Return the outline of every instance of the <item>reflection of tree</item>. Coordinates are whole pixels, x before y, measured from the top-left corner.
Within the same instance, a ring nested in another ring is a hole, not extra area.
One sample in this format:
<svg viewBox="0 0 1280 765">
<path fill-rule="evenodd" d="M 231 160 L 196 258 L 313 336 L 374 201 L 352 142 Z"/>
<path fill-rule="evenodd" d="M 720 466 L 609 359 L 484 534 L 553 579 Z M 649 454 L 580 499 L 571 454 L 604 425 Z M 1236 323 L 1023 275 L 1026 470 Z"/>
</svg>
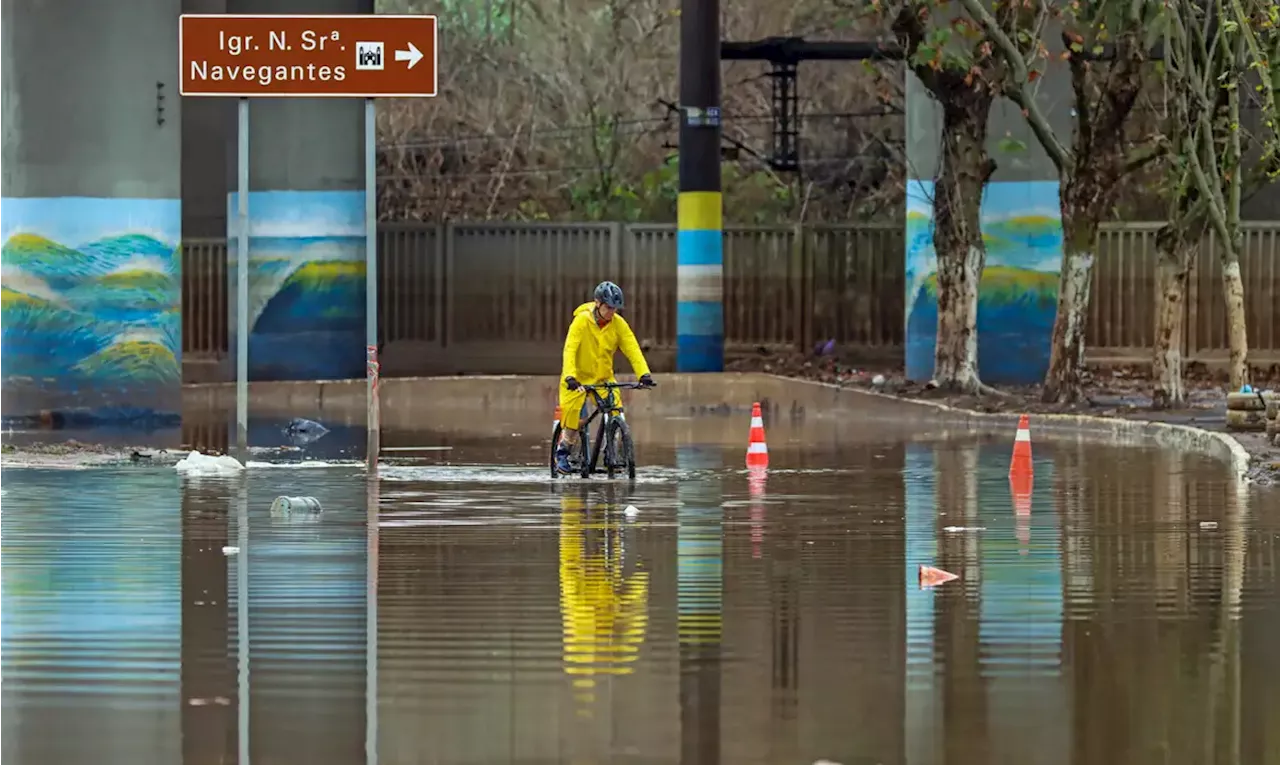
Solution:
<svg viewBox="0 0 1280 765">
<path fill-rule="evenodd" d="M 573 684 L 582 691 L 578 699 L 588 703 L 594 700 L 595 675 L 629 675 L 646 635 L 648 616 L 649 573 L 645 571 L 624 572 L 625 555 L 619 509 L 606 501 L 589 502 L 586 497 L 567 494 L 562 497 L 559 548 L 561 606 L 564 625 L 564 672 L 577 678 Z"/>
<path fill-rule="evenodd" d="M 943 534 L 942 527 L 951 525 L 978 526 L 978 445 L 971 442 L 960 444 L 942 444 L 935 447 L 937 517 L 940 565 L 944 569 L 961 575 L 960 587 L 938 591 L 935 603 L 935 634 L 943 670 L 944 763 L 988 762 L 988 727 L 986 682 L 982 676 L 980 630 L 981 618 L 981 565 L 977 534 Z"/>
<path fill-rule="evenodd" d="M 1086 495 L 1082 512 L 1092 520 L 1087 532 L 1069 521 L 1069 535 L 1086 534 L 1092 546 L 1090 587 L 1083 587 L 1074 576 L 1068 589 L 1064 630 L 1065 668 L 1074 688 L 1074 761 L 1080 763 L 1224 765 L 1243 761 L 1239 758 L 1239 693 L 1238 606 L 1244 547 L 1235 530 L 1240 524 L 1238 504 L 1222 481 L 1208 480 L 1191 469 L 1198 460 L 1180 455 L 1133 453 L 1132 462 L 1117 469 L 1115 449 L 1091 449 L 1076 453 L 1080 470 L 1060 470 L 1062 495 Z M 1219 532 L 1199 532 L 1199 520 L 1220 520 Z M 1133 482 L 1134 467 L 1153 478 L 1147 487 Z M 1068 560 L 1069 569 L 1076 569 L 1078 561 Z"/>
</svg>

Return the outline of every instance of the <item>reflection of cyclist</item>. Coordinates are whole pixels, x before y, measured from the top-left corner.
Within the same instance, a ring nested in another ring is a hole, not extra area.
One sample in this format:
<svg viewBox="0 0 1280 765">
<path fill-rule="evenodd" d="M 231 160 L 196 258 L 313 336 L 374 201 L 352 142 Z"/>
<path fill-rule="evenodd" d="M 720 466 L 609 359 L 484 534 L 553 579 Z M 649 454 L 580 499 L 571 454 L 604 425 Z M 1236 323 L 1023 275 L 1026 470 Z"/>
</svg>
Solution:
<svg viewBox="0 0 1280 765">
<path fill-rule="evenodd" d="M 628 576 L 624 571 L 624 553 L 618 541 L 621 531 L 616 520 L 617 513 L 602 502 L 588 512 L 583 496 L 564 495 L 562 499 L 559 548 L 561 600 L 563 621 L 565 673 L 580 677 L 574 683 L 590 697 L 595 675 L 624 675 L 632 671 L 628 665 L 635 661 L 646 634 L 649 574 L 639 570 Z M 594 511 L 605 514 L 600 523 L 584 523 L 585 516 Z M 587 537 L 603 538 L 603 550 L 595 545 L 588 552 Z"/>
<path fill-rule="evenodd" d="M 562 434 L 555 453 L 557 470 L 565 474 L 573 472 L 568 456 L 577 440 L 580 419 L 587 395 L 580 386 L 614 381 L 613 358 L 620 348 L 642 384 L 654 384 L 649 368 L 633 332 L 624 318 L 616 313 L 624 306 L 623 292 L 614 282 L 606 281 L 596 287 L 593 302 L 584 303 L 576 309 L 566 337 L 563 353 L 562 381 L 559 392 Z M 610 392 L 611 397 L 621 395 L 615 390 Z"/>
</svg>

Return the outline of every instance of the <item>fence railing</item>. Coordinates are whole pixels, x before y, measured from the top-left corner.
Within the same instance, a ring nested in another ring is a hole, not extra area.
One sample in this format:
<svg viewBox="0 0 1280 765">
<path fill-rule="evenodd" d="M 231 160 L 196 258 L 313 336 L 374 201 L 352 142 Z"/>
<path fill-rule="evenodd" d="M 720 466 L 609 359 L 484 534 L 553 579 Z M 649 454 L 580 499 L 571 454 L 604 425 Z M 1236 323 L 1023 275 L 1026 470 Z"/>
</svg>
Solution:
<svg viewBox="0 0 1280 765">
<path fill-rule="evenodd" d="M 676 232 L 674 226 L 657 224 L 434 224 L 390 223 L 379 230 L 379 326 L 386 374 L 554 372 L 569 313 L 605 277 L 624 283 L 637 333 L 658 358 L 674 346 L 676 330 Z M 902 347 L 904 323 L 904 236 L 899 225 L 728 228 L 724 236 L 725 341 L 730 355 L 768 347 L 809 347 L 819 339 L 835 338 L 840 345 L 890 353 Z M 1145 359 L 1153 342 L 1156 280 L 1156 223 L 1108 226 L 1100 233 L 1089 325 L 1090 352 L 1097 356 Z M 227 351 L 227 252 L 222 239 L 184 242 L 184 352 L 190 360 L 221 358 Z M 1258 361 L 1280 355 L 1280 224 L 1248 224 L 1242 261 L 1253 356 Z M 1188 323 L 1184 350 L 1192 360 L 1226 354 L 1226 330 L 1217 247 L 1212 236 L 1203 241 L 1186 301 Z"/>
</svg>

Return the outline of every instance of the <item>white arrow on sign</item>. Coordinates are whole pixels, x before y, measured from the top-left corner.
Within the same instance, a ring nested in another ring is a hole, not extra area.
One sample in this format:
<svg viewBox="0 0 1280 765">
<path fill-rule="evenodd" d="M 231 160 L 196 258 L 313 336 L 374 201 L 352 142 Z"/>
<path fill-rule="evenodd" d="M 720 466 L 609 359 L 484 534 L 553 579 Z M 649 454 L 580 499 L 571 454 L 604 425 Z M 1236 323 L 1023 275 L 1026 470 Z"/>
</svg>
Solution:
<svg viewBox="0 0 1280 765">
<path fill-rule="evenodd" d="M 408 61 L 408 69 L 412 69 L 424 56 L 421 52 L 411 41 L 408 45 L 408 50 L 395 50 L 395 61 Z"/>
</svg>

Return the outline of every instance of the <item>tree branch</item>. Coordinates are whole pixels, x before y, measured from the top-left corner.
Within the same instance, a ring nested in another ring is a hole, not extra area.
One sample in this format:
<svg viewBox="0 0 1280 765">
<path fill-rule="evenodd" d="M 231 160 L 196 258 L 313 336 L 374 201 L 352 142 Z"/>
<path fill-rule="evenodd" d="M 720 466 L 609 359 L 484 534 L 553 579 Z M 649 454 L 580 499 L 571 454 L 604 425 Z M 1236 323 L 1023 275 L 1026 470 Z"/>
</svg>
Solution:
<svg viewBox="0 0 1280 765">
<path fill-rule="evenodd" d="M 1161 134 L 1153 137 L 1133 148 L 1125 158 L 1125 174 L 1139 170 L 1154 161 L 1166 156 L 1170 147 L 1167 138 Z"/>
<path fill-rule="evenodd" d="M 1000 50 L 1003 59 L 1013 71 L 1007 80 L 1012 79 L 1003 90 L 1004 95 L 1021 108 L 1032 131 L 1060 174 L 1072 161 L 1071 151 L 1059 140 L 1040 107 L 1034 93 L 1030 92 L 1029 70 L 1025 58 L 1014 42 L 1005 32 L 996 19 L 979 0 L 959 0 L 969 15 L 981 24 L 986 34 Z"/>
</svg>

